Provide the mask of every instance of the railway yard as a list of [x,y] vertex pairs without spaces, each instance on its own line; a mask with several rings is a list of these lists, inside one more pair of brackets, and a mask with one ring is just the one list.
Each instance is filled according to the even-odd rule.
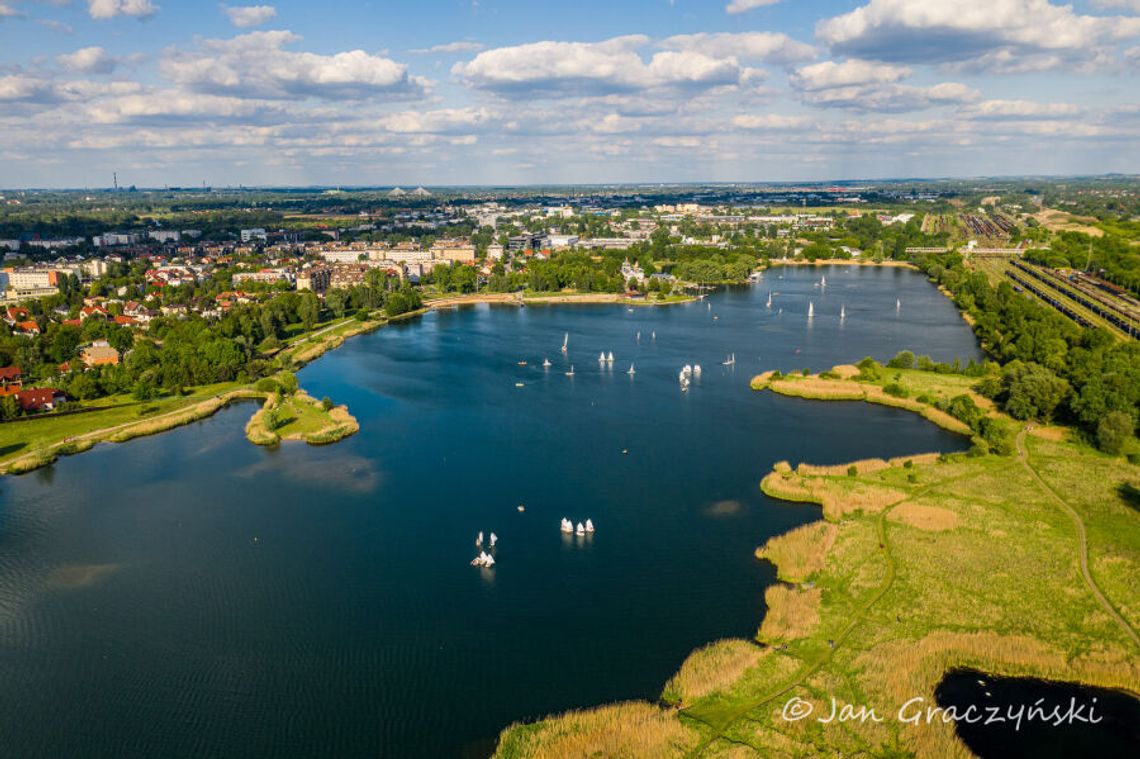
[[992,283],[1009,282],[1019,291],[1047,304],[1081,326],[1104,328],[1121,339],[1136,339],[1140,323],[1140,301],[1115,286],[1079,271],[1061,271],[1023,260],[1011,251],[1011,256],[976,256],[970,258],[970,265],[977,270],[985,273]]

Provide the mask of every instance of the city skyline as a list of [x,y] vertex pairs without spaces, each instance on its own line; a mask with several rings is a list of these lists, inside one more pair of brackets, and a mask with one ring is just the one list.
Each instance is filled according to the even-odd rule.
[[333,2],[316,9],[295,1],[246,6],[143,0],[6,0],[0,4],[0,153],[4,187],[104,187],[116,170],[123,186],[495,185],[811,181],[929,176],[994,176],[1128,173],[1140,170],[1140,102],[1133,93],[1140,56],[1140,4],[1134,0],[1095,0],[1062,6],[1042,0],[965,0],[937,5],[910,0],[804,3],[788,0],[721,0],[714,2],[579,3],[570,9],[496,0],[428,2],[414,6]]

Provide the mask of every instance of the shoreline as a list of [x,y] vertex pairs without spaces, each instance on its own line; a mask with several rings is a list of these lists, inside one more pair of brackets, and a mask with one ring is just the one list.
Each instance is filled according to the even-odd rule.
[[[934,706],[936,686],[954,669],[972,668],[991,676],[1028,677],[1120,690],[1140,699],[1140,669],[1135,660],[1136,630],[1115,607],[1130,608],[1129,573],[1111,578],[1116,607],[1086,571],[1089,595],[1080,595],[1079,629],[1056,632],[1056,621],[1017,616],[1012,629],[984,618],[965,624],[956,621],[964,608],[967,620],[995,578],[976,576],[970,588],[952,571],[942,579],[952,596],[913,588],[914,576],[943,575],[942,561],[955,560],[956,540],[982,557],[999,544],[1011,555],[1038,555],[1036,540],[1048,540],[1048,549],[1070,549],[1066,534],[1021,537],[1008,545],[1004,539],[1018,528],[1049,518],[1062,527],[1067,519],[1049,504],[1039,514],[1022,515],[1040,495],[1033,480],[1046,487],[1023,440],[1032,432],[1036,457],[1079,458],[1078,470],[1102,466],[1099,488],[1111,487],[1126,464],[1085,450],[1059,427],[1020,426],[1016,456],[929,453],[828,465],[776,463],[759,484],[763,493],[786,503],[819,505],[822,518],[770,538],[755,554],[775,567],[778,580],[765,588],[766,613],[755,638],[717,640],[692,651],[663,689],[660,703],[629,701],[570,711],[508,726],[501,733],[495,757],[557,755],[560,745],[577,752],[696,756],[706,750],[751,748],[761,755],[776,746],[789,755],[858,744],[865,750],[902,746],[919,756],[962,756],[970,753],[952,725],[936,721],[923,731],[891,730],[858,722],[823,726],[824,733],[802,743],[803,725],[777,719],[788,699],[800,699],[825,715],[829,698],[852,704],[900,704],[917,695]],[[752,388],[805,399],[883,402],[879,395],[852,391],[854,367],[839,366],[835,378],[774,379],[771,371],[753,379]],[[982,520],[973,516],[983,501],[962,500],[958,483],[980,481],[978,499],[990,494],[990,477],[1006,487]],[[1049,599],[1067,585],[1064,563],[1038,589],[1045,604],[1042,616],[1064,616]],[[930,386],[943,385],[941,398],[961,394],[961,376],[929,374]],[[1016,581],[1014,597],[993,599],[990,605],[1034,605]],[[1101,567],[1121,559],[1107,545],[1097,545]],[[931,419],[922,404],[885,402]],[[794,385],[813,380],[835,384],[834,392]],[[980,539],[967,528],[972,519],[990,528]],[[1084,527],[1073,508],[1061,502],[1079,526],[1084,554]],[[1019,464],[1033,475],[1012,483]],[[987,416],[1009,419],[991,406],[983,408]],[[924,611],[929,617],[916,625],[908,618]],[[1035,489],[1024,506],[1019,488]],[[1039,581],[1039,567],[1020,570]],[[1006,558],[992,572],[1003,578]],[[1113,625],[1094,617],[1107,611]],[[1087,649],[1090,634],[1098,645]],[[1117,510],[1129,519],[1126,505]]]
[[815,261],[791,259],[769,259],[769,267],[784,266],[850,266],[896,268],[905,268],[920,271],[919,267],[910,262],[891,259],[886,259],[877,262],[872,260],[858,259],[816,259]]
[[[361,322],[349,316],[291,341],[279,352],[290,370],[299,370],[353,337],[372,332],[386,325],[415,318],[434,310],[484,303],[516,304],[522,306],[528,303],[561,305],[611,303],[638,306],[665,306],[697,300],[693,298],[657,303],[632,301],[621,294],[593,293],[552,295],[527,298],[521,293],[484,293],[425,301],[421,308],[392,317],[380,317]],[[214,396],[204,398],[195,404],[174,409],[157,415],[119,423],[63,438],[0,462],[0,476],[24,474],[54,463],[59,457],[86,452],[101,442],[125,442],[134,438],[167,432],[208,417],[237,400],[267,400],[269,394],[256,390],[255,381]],[[60,418],[49,414],[39,418],[20,420],[29,425]],[[356,427],[351,433],[339,435],[336,440],[358,431],[359,425],[345,408],[344,412]],[[101,410],[113,410],[115,406],[109,406]],[[256,435],[261,439],[269,439],[264,435]]]

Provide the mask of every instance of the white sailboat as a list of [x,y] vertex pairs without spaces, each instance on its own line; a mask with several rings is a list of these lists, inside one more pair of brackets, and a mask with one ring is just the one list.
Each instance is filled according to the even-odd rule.
[[766,306],[767,310],[772,308],[772,294],[769,290]]
[[627,372],[627,374],[632,375],[636,374],[635,367],[634,369],[634,365],[631,361],[631,365]]
[[602,352],[601,352],[598,359],[599,363],[605,363],[606,361],[606,356],[604,351]]
[[640,341],[641,333],[639,330],[636,334],[636,340],[639,344]]
[[701,374],[701,367],[698,363],[693,366],[693,375],[698,378]]
[[845,306],[841,306],[841,308],[840,319],[841,323],[845,321]]
[[591,520],[587,519],[585,523],[585,531],[588,533],[593,533],[595,530],[594,526]]
[[809,320],[813,319],[814,315],[814,304],[811,302],[809,302],[808,317]]
[[545,357],[543,364],[543,368],[548,368],[552,366],[552,364],[547,357],[546,359]]
[[900,312],[901,310],[901,300],[897,299],[896,300],[896,313]]
[[561,350],[564,354],[567,353],[568,341],[568,332],[564,336],[564,341]]
[[734,353],[731,353],[722,364],[722,365],[726,366],[730,366],[734,365],[736,361]]
[[614,360],[614,356],[612,352],[613,351],[609,352],[607,358],[606,357],[607,363],[613,364]]
[[820,285],[821,289],[826,287],[826,278],[825,276],[821,276]]
[[569,519],[563,518],[561,521],[560,531],[564,533],[572,533],[574,529],[573,524]]
[[475,543],[476,546],[481,546],[483,542],[483,533],[484,532],[480,531],[477,536]]
[[575,373],[574,371],[574,367],[575,366],[571,365],[570,370],[565,373],[565,375],[569,377],[573,377]]
[[580,536],[584,535],[586,531],[584,525],[579,521],[576,528],[576,534]]
[[654,342],[656,338],[656,334],[655,331],[652,331],[651,334],[651,338]]
[[489,538],[489,543],[490,547],[494,547],[498,540],[497,535],[493,532],[491,532]]

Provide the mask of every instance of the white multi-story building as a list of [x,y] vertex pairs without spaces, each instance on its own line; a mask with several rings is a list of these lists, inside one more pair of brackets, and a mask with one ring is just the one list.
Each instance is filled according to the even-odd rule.
[[268,238],[266,230],[263,228],[240,229],[240,238],[242,243],[249,243],[253,241],[257,241],[266,242]]
[[142,238],[141,234],[131,233],[105,233],[101,235],[93,237],[93,244],[97,247],[106,247],[131,245],[139,242]]
[[171,242],[175,243],[181,241],[181,233],[176,230],[151,230],[149,233],[149,237],[154,240],[161,243],[166,243]]

